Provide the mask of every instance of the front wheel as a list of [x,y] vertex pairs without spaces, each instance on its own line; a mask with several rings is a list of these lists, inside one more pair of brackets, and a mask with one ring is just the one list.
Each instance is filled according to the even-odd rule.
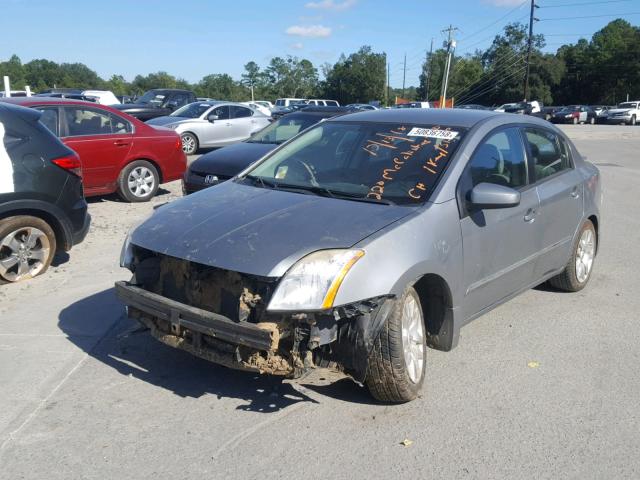
[[15,216],[0,221],[0,283],[15,282],[28,279],[44,273],[52,262],[56,249],[56,238],[53,230],[49,224],[39,218],[30,216]]
[[573,120],[573,124],[576,125],[579,123],[578,118],[574,117]]
[[591,125],[595,124],[595,117],[591,117],[589,121],[589,122]]
[[409,287],[401,298],[397,300],[392,311],[378,334],[369,357],[369,366],[365,382],[373,397],[380,401],[398,403],[410,401],[416,398],[424,383],[426,352],[426,340],[424,318],[419,297],[413,288]]
[[631,118],[630,125],[635,126],[636,124],[636,117],[634,114]]
[[126,166],[121,172],[118,178],[118,193],[123,200],[130,202],[145,202],[150,200],[156,193],[158,189],[160,180],[158,172],[155,166],[149,162],[144,160],[137,160]]
[[187,155],[191,155],[196,153],[199,147],[199,142],[197,138],[194,134],[190,133],[185,133],[181,135],[181,140],[183,152]]
[[576,244],[574,245],[572,254],[563,272],[548,281],[551,285],[561,290],[569,292],[576,292],[583,289],[589,281],[596,253],[597,245],[597,238],[595,228],[591,221],[587,220],[581,228]]

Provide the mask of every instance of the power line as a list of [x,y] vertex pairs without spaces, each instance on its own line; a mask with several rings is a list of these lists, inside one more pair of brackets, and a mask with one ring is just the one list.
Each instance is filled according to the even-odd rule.
[[[491,36],[486,37],[471,44],[466,46],[461,52],[464,52],[470,50],[472,46],[473,47],[477,45],[481,44],[488,40],[495,38],[496,34],[492,34]],[[528,12],[527,14],[524,15],[515,19],[514,18],[514,22],[517,22],[529,16]]]
[[608,14],[599,15],[581,16],[564,17],[544,18],[538,20],[543,21],[567,20],[577,19],[595,18],[608,17],[613,17],[611,16],[619,17],[623,17],[627,15],[640,15],[640,12],[622,12],[624,13]]
[[588,5],[603,4],[618,3],[625,2],[631,0],[599,0],[597,1],[581,2],[575,3],[571,3],[555,5],[541,5],[540,8],[557,8],[564,7],[581,6]]
[[520,67],[512,71],[511,70],[511,66],[499,73],[496,73],[490,77],[489,81],[486,81],[458,97],[458,103],[464,103],[476,98],[490,91],[506,79],[510,78],[526,69],[526,65],[520,65]]
[[463,104],[468,103],[485,94],[489,92],[493,89],[507,80],[520,73],[527,68],[523,65],[521,68],[515,71],[499,80],[494,84],[488,87],[484,90],[474,95],[470,96],[463,97],[459,100],[459,104]]
[[507,13],[488,25],[461,39],[460,42],[463,42],[473,36],[484,31],[498,23],[511,14],[522,7],[529,0],[524,0],[519,4]]

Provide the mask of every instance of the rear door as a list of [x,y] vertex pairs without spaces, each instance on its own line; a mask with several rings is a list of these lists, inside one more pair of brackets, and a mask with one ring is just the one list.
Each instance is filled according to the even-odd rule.
[[233,137],[233,141],[237,142],[245,140],[256,130],[259,129],[258,121],[255,120],[254,115],[255,111],[249,108],[241,106],[231,106],[232,120],[231,118]]
[[63,106],[62,140],[65,144],[77,152],[81,159],[85,189],[89,193],[109,192],[115,190],[115,183],[121,168],[125,161],[131,148],[133,140],[133,128],[131,124],[121,117],[106,111],[81,105]]
[[[459,199],[465,206],[461,220],[461,229],[463,241],[463,260],[465,296],[463,310],[467,319],[475,316],[514,293],[533,283],[535,259],[540,249],[540,236],[537,218],[539,203],[536,189],[529,185],[527,162],[521,133],[517,127],[496,129],[486,137],[475,150],[459,183]],[[469,208],[465,201],[473,187],[481,183],[493,183],[517,189],[521,195],[520,205],[508,208],[475,210]]]
[[569,147],[561,136],[550,130],[540,127],[524,129],[530,163],[530,175],[540,199],[540,212],[538,220],[542,234],[542,251],[536,265],[535,274],[537,278],[542,278],[566,265],[570,255],[573,237],[577,230],[583,214],[583,182],[573,163]]

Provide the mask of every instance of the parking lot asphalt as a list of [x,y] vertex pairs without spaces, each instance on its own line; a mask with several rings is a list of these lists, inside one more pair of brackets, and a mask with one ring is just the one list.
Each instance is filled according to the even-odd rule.
[[130,205],[109,197],[89,201],[93,222],[89,237],[45,275],[25,283],[0,287],[0,479],[204,478],[397,478],[404,475],[416,478],[640,478],[640,322],[636,316],[640,310],[640,216],[637,209],[640,180],[640,126],[563,126],[582,153],[601,169],[605,195],[601,244],[590,286],[576,294],[558,293],[544,286],[533,289],[464,327],[458,348],[448,353],[429,350],[427,378],[422,396],[412,403],[394,406],[375,404],[365,389],[344,378],[318,371],[298,382],[228,370],[164,346],[145,333],[133,333],[113,292],[113,282],[130,277],[117,263],[126,231],[157,205],[180,196],[179,182],[168,184],[150,204]]

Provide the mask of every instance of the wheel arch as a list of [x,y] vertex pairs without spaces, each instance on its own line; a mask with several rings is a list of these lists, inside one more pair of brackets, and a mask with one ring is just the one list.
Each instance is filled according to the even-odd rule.
[[413,286],[419,296],[424,318],[427,335],[427,343],[429,347],[447,352],[456,346],[459,334],[459,329],[454,320],[453,297],[451,289],[446,280],[441,276],[433,273],[429,273],[422,276],[416,280]]
[[59,215],[46,205],[41,205],[40,202],[32,201],[28,203],[19,203],[10,209],[4,209],[0,211],[0,220],[17,216],[30,216],[38,218],[46,222],[51,227],[54,232],[56,239],[57,250],[62,250],[67,251],[71,249],[73,242],[69,227],[66,225]]
[[590,220],[594,226],[596,235],[596,255],[599,251],[600,247],[600,242],[599,221],[597,215],[593,214],[588,217],[588,220]]

